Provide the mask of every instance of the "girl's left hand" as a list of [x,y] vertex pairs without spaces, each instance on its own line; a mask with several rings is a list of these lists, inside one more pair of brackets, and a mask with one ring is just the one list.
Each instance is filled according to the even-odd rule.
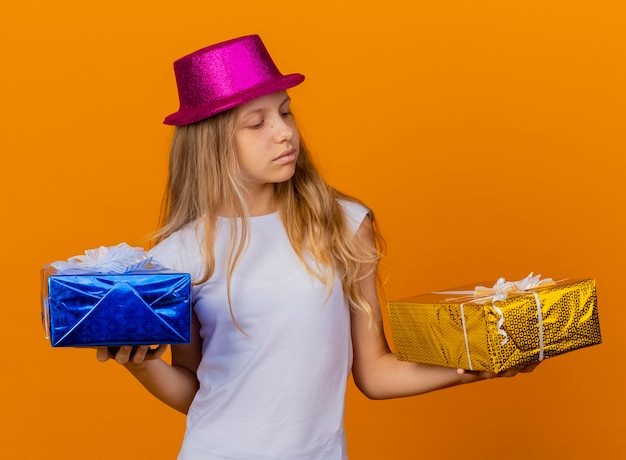
[[489,379],[501,377],[513,377],[520,373],[528,373],[533,371],[541,362],[534,362],[528,364],[508,369],[504,371],[499,373],[495,373],[487,371],[473,371],[462,369],[457,369],[457,373],[461,375],[475,376],[478,380],[485,379]]

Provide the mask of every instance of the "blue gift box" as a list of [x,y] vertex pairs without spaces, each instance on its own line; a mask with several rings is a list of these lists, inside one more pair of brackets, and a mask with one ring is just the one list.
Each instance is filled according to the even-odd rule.
[[190,342],[191,311],[190,274],[178,273],[161,268],[149,270],[138,270],[125,273],[60,273],[52,266],[42,268],[43,321],[52,347],[108,346],[152,344],[182,344]]

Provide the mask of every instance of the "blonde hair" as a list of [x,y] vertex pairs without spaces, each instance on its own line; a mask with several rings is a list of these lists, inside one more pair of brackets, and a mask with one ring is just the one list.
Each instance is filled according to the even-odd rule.
[[[232,274],[246,247],[249,231],[249,214],[245,201],[245,187],[242,182],[235,144],[237,109],[235,108],[190,125],[176,127],[170,154],[168,183],[161,210],[161,225],[154,237],[157,243],[190,222],[196,221],[204,223],[204,239],[203,256],[206,264],[204,277],[198,283],[208,281],[215,269],[214,244],[219,210],[228,209],[230,217],[231,239],[228,253],[227,282],[229,305],[233,321],[237,324],[230,294],[230,283]],[[364,251],[365,245],[356,243],[353,233],[346,231],[346,221],[338,199],[359,202],[339,192],[325,182],[315,166],[302,139],[295,172],[291,179],[275,185],[276,206],[294,251],[308,271],[326,285],[330,294],[337,274],[349,305],[373,317],[372,307],[361,291],[359,282],[365,275],[364,266],[376,267],[384,244],[371,211],[369,215],[372,220],[376,245],[371,251]],[[311,254],[315,267],[306,263],[305,254]]]

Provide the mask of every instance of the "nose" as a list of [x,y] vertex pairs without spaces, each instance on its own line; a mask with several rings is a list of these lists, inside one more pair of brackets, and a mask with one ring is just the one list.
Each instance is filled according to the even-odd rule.
[[280,143],[289,140],[293,137],[294,132],[294,128],[290,122],[291,120],[288,118],[282,118],[281,116],[277,116],[274,121],[272,125],[273,130],[276,141]]

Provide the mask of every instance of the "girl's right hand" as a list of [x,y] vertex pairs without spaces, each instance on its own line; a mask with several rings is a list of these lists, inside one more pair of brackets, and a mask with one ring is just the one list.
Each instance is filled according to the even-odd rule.
[[126,364],[130,363],[139,364],[145,361],[157,359],[160,359],[166,350],[168,345],[162,344],[154,348],[148,345],[132,346],[110,347],[96,347],[97,351],[96,356],[99,362],[103,362],[112,359],[121,364]]

